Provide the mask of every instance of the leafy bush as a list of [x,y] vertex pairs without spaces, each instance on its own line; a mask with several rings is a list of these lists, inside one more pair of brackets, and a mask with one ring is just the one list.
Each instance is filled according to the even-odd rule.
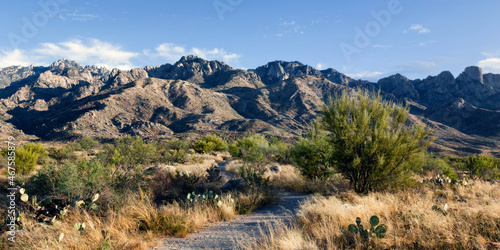
[[420,170],[419,173],[423,175],[427,175],[430,171],[434,175],[443,175],[453,179],[459,179],[459,177],[457,173],[454,168],[454,165],[457,165],[451,163],[451,159],[447,157],[436,157],[431,153],[429,154],[424,154],[423,157],[425,158],[425,162],[423,166]]
[[400,106],[388,101],[383,101],[380,94],[370,94],[366,91],[358,90],[357,94],[350,96],[346,90],[339,97],[330,100],[329,104],[323,107],[323,115],[321,119],[321,123],[325,130],[329,132],[329,142],[333,146],[332,163],[335,163],[341,172],[350,182],[356,192],[365,193],[375,190],[381,190],[398,187],[410,183],[414,171],[422,167],[423,163],[421,156],[433,139],[428,139],[432,131],[425,128],[425,125],[414,125],[410,127],[405,124],[409,114],[409,108]]
[[466,158],[465,163],[465,167],[469,174],[470,178],[475,179],[480,178],[482,179],[493,178],[497,177],[495,171],[497,167],[497,163],[495,162],[494,158],[488,156],[482,155],[475,155]]
[[207,153],[213,151],[226,151],[228,148],[227,142],[225,141],[221,138],[215,135],[206,135],[202,140],[195,142],[194,148],[197,152],[202,153]]
[[331,147],[328,142],[326,136],[319,131],[317,124],[309,131],[309,136],[306,138],[299,138],[299,141],[295,144],[291,150],[291,155],[296,167],[298,168],[303,176],[311,180],[316,179],[326,180],[334,173],[333,165],[331,162]]
[[80,139],[78,143],[80,146],[80,148],[86,151],[90,151],[96,147],[99,143],[99,142],[91,138],[82,138],[84,139]]
[[190,142],[186,140],[181,140],[175,139],[173,140],[165,141],[158,144],[161,148],[163,148],[173,150],[178,150],[176,151],[182,150],[186,151],[191,148],[191,144]]
[[[34,144],[36,143],[27,143],[22,147],[15,148],[14,155],[9,155],[10,157],[14,157],[15,161],[14,161],[16,172],[22,175],[30,174],[34,169],[37,163],[42,165],[44,161],[48,154],[44,146],[40,143]],[[6,150],[2,151],[2,156],[6,156],[10,153]]]
[[15,166],[16,172],[22,175],[28,174],[32,172],[38,160],[39,155],[31,149],[27,149],[23,148],[19,148],[15,150]]
[[152,163],[157,157],[157,150],[154,144],[148,144],[144,143],[143,139],[138,136],[133,137],[128,137],[120,138],[115,140],[114,144],[110,144],[104,145],[98,156],[99,159],[105,164],[121,167],[125,170],[130,169],[137,165],[144,164]]
[[102,197],[109,198],[110,194],[109,190],[113,186],[112,169],[103,165],[99,161],[93,160],[89,161],[85,160],[81,160],[76,162],[68,162],[61,164],[54,164],[45,166],[34,176],[29,181],[27,189],[29,194],[36,195],[52,195],[69,199],[74,199],[79,196],[85,199],[91,198],[94,194],[99,193]]
[[233,157],[242,159],[245,163],[255,163],[262,164],[268,161],[266,156],[269,151],[270,145],[266,138],[260,134],[255,134],[238,140],[229,146],[229,151]]
[[76,160],[77,156],[76,156],[74,147],[71,145],[66,145],[61,148],[50,148],[49,151],[49,156],[54,159],[60,162],[70,160]]
[[176,171],[175,176],[168,171],[164,170],[159,170],[154,176],[152,184],[152,189],[154,197],[154,202],[159,203],[166,201],[169,202],[177,199],[185,197],[188,193],[192,193],[193,191],[197,191],[197,188],[206,181],[205,177],[197,174],[193,174],[188,172]]
[[269,153],[273,154],[272,155],[272,159],[268,159],[284,164],[289,164],[292,162],[291,151],[290,145],[282,141],[275,137],[274,136],[271,140],[270,148]]

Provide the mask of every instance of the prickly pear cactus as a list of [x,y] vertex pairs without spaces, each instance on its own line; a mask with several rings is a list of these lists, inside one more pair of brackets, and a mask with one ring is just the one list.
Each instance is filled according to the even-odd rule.
[[363,238],[368,239],[369,239],[372,234],[374,234],[379,238],[384,238],[387,231],[387,226],[384,224],[379,225],[380,219],[376,216],[372,216],[369,221],[370,223],[370,228],[367,230],[364,229],[363,225],[361,225],[361,218],[359,217],[356,218],[356,225],[352,224],[351,223],[348,227],[348,231],[352,234],[357,234],[359,233]]

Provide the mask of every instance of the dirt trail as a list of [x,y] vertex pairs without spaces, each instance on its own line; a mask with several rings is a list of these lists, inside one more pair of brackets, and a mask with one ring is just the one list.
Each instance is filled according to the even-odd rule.
[[300,202],[311,196],[300,193],[285,192],[280,194],[278,203],[253,212],[247,215],[243,215],[231,221],[213,223],[210,226],[190,235],[185,238],[168,238],[163,240],[161,247],[154,248],[164,250],[197,249],[240,249],[241,243],[249,242],[259,237],[266,232],[269,227],[280,221],[286,223],[290,221],[296,213]]

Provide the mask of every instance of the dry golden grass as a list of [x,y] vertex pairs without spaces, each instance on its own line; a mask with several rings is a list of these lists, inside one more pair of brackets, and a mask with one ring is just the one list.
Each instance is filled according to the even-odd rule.
[[[182,206],[176,202],[158,208],[146,194],[138,193],[123,196],[127,199],[122,207],[112,210],[103,216],[92,215],[84,211],[70,213],[61,220],[57,220],[53,226],[39,223],[32,219],[23,219],[23,233],[17,236],[15,246],[19,249],[147,249],[158,245],[160,239],[169,236],[184,237],[189,233],[201,228],[212,222],[231,219],[236,216],[235,204],[228,195],[222,197],[219,205],[211,203],[198,203],[190,207]],[[74,223],[85,223],[85,229],[81,231],[75,230]],[[0,239],[0,245],[8,246],[5,236]]]
[[[326,198],[318,196],[307,203],[302,205],[295,225],[280,229],[261,241],[249,247],[255,249],[332,249],[349,248],[364,249],[372,247],[385,249],[392,248],[405,249],[409,248],[430,249],[486,249],[487,242],[500,242],[500,185],[477,181],[472,187],[448,187],[444,188],[427,186],[395,193],[375,193],[365,196],[360,196],[352,192]],[[360,217],[365,228],[369,225],[369,218],[376,214],[382,223],[388,225],[388,232],[385,238],[381,239],[374,236],[367,241],[358,236],[354,236],[347,232],[348,225],[355,223],[356,217]],[[448,204],[447,216],[431,208],[436,205],[442,209]]]

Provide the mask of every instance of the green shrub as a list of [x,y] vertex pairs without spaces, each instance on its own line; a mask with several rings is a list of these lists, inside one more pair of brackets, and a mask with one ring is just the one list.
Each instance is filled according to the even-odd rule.
[[191,148],[191,144],[189,141],[185,140],[174,139],[174,140],[165,141],[158,144],[162,148],[170,150],[178,150],[176,151],[182,150],[186,151]]
[[229,151],[234,158],[238,158],[242,159],[246,163],[253,163],[262,164],[267,162],[267,156],[270,150],[270,144],[264,136],[260,134],[255,134],[238,140],[229,146]]
[[428,138],[432,131],[427,129],[424,125],[407,126],[405,123],[409,115],[409,108],[400,106],[388,101],[383,101],[380,94],[370,94],[366,91],[358,90],[357,94],[350,96],[346,90],[339,97],[330,100],[329,104],[323,107],[323,114],[321,118],[321,124],[325,130],[329,132],[328,139],[332,147],[332,162],[350,182],[356,192],[361,193],[366,193],[370,191],[396,188],[412,183],[413,172],[421,168],[424,163],[422,154],[433,140]]
[[496,174],[497,164],[494,158],[488,156],[482,155],[475,155],[466,158],[465,163],[465,167],[469,174],[470,178],[475,179],[481,178],[482,179],[495,178]]
[[[48,155],[47,151],[41,143],[28,143],[20,147],[16,148],[13,155],[9,156],[14,158],[14,166],[18,174],[25,175],[31,173],[34,169],[37,163],[42,164],[44,163],[45,159]],[[7,156],[9,152],[5,150],[1,152],[3,156]]]
[[212,151],[215,150],[216,146],[216,144],[212,142],[208,142],[203,140],[201,141],[199,141],[195,142],[194,149],[199,153],[207,153]]
[[275,137],[272,137],[269,151],[270,155],[271,153],[272,159],[268,159],[279,163],[286,164],[291,164],[292,160],[291,154],[291,150],[290,145],[282,141]]
[[291,148],[291,154],[294,164],[300,171],[303,176],[311,180],[316,179],[325,180],[334,174],[334,167],[330,160],[332,151],[325,135],[320,132],[317,125],[313,125],[313,128],[310,130],[307,138],[299,138],[299,141]]
[[22,175],[28,174],[32,172],[34,169],[39,157],[39,155],[31,149],[27,149],[23,147],[24,148],[17,148],[15,151],[15,166],[16,172]]
[[84,139],[80,139],[79,142],[78,142],[81,148],[82,149],[86,151],[90,151],[96,147],[99,144],[98,141],[95,140],[91,138],[82,138]]
[[62,164],[53,164],[45,166],[34,176],[30,179],[28,187],[28,193],[35,195],[52,195],[62,197],[69,199],[75,199],[78,195],[85,199],[90,198],[93,194],[98,193],[102,195],[108,193],[109,188],[113,186],[112,169],[104,166],[98,161],[94,160],[89,161],[85,160],[81,160],[76,162],[66,162]]
[[221,138],[215,135],[206,135],[202,140],[195,142],[194,148],[197,152],[202,153],[207,153],[213,151],[226,151],[228,148],[227,142],[225,141]]
[[66,145],[61,148],[50,148],[49,151],[49,156],[54,159],[60,162],[70,160],[76,160],[77,157],[75,153],[74,147],[71,145]]
[[114,144],[108,144],[103,146],[98,155],[98,157],[102,163],[119,167],[122,167],[125,171],[135,166],[143,164],[148,164],[154,162],[158,156],[156,147],[154,144],[150,144],[144,143],[143,139],[138,136],[133,137],[128,137],[120,138],[115,140]]

